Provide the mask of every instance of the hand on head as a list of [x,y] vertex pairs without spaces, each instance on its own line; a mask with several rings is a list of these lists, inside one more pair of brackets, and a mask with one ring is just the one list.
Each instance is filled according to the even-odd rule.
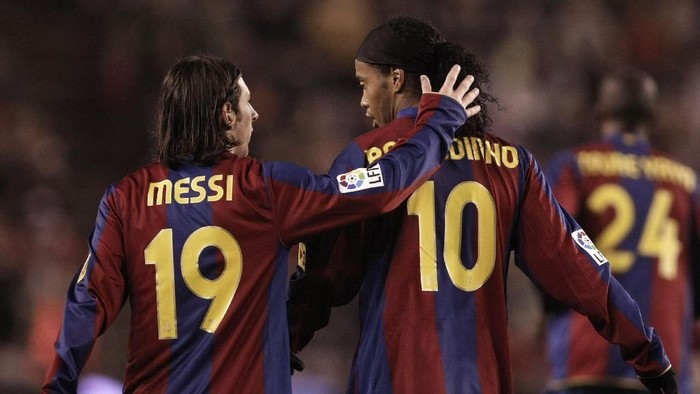
[[[482,109],[478,104],[467,108],[476,98],[479,93],[478,88],[468,90],[474,81],[473,75],[467,75],[455,89],[454,87],[456,80],[461,68],[459,65],[455,64],[447,75],[443,84],[439,91],[436,93],[448,96],[460,102],[466,110],[468,118],[475,115]],[[433,93],[431,84],[429,78],[425,75],[421,75],[421,85],[423,93]]]

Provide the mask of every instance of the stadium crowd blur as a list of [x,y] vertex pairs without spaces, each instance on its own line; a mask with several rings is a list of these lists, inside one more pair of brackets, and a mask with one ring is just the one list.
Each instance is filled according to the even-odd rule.
[[[654,143],[700,171],[700,32],[700,3],[693,0],[558,1],[458,0],[435,1],[307,0],[64,0],[5,0],[0,3],[0,377],[1,387],[27,387],[29,393],[37,390],[50,360],[68,283],[87,255],[86,243],[100,196],[107,185],[150,160],[152,114],[161,77],[177,58],[198,52],[215,54],[233,60],[243,71],[261,120],[256,122],[250,154],[257,158],[293,161],[323,173],[343,146],[371,125],[359,105],[360,91],[354,78],[353,58],[361,37],[372,27],[396,14],[408,14],[432,21],[449,40],[460,42],[481,58],[491,73],[492,91],[500,100],[502,111],[493,111],[495,134],[522,143],[544,163],[552,152],[596,136],[593,93],[599,76],[612,67],[631,64],[647,71],[659,81],[661,109]],[[352,305],[335,311],[331,323],[302,354],[308,369],[293,376],[299,392],[342,392],[356,341],[356,311]],[[540,391],[544,372],[537,335],[540,313],[530,285],[512,269],[510,307],[516,384],[521,393]],[[99,343],[85,374],[95,373],[119,380],[125,364],[126,319],[122,319]]]

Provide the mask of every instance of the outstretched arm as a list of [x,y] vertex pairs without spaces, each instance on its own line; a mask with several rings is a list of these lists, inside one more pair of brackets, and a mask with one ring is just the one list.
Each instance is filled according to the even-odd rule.
[[431,87],[427,78],[422,78],[423,95],[416,122],[411,137],[368,167],[357,168],[337,177],[312,175],[308,170],[285,163],[267,163],[264,169],[274,213],[280,225],[280,239],[286,244],[292,244],[324,231],[393,210],[433,174],[444,160],[457,128],[464,124],[468,114],[478,113],[479,107],[465,109],[479,93],[476,89],[468,90],[474,78],[466,78],[453,88],[460,67],[455,66],[438,92],[430,92]]

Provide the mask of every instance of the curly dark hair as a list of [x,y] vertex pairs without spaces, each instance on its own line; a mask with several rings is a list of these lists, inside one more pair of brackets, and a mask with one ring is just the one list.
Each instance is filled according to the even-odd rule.
[[[436,29],[428,22],[407,16],[399,16],[391,19],[388,24],[395,34],[411,46],[416,47],[428,57],[432,59],[432,68],[428,74],[433,86],[441,86],[454,63],[462,67],[456,83],[461,82],[468,74],[474,77],[472,88],[478,88],[480,92],[473,104],[481,106],[481,110],[477,115],[470,117],[466,123],[457,131],[457,135],[464,136],[476,136],[481,137],[492,122],[489,113],[489,104],[498,105],[498,101],[490,92],[490,85],[489,74],[486,68],[474,54],[470,53],[460,44],[444,40]],[[406,80],[404,88],[410,93],[420,96],[422,92],[418,73],[406,72]],[[392,65],[377,65],[379,72],[385,75],[391,72]]]
[[490,127],[492,123],[489,113],[489,104],[492,103],[499,105],[497,99],[490,94],[490,86],[489,73],[474,54],[467,52],[463,46],[457,43],[448,42],[444,42],[437,45],[435,59],[435,68],[432,74],[429,76],[434,83],[441,85],[454,64],[458,64],[462,67],[457,79],[457,83],[461,82],[468,74],[474,76],[474,82],[471,88],[479,88],[479,94],[473,104],[481,106],[481,111],[468,119],[464,126],[459,129],[456,134],[462,136],[482,136],[486,129]]
[[167,166],[173,166],[179,162],[186,161],[204,165],[215,163],[224,152],[228,151],[239,143],[228,138],[226,132],[228,128],[221,115],[221,108],[228,101],[237,113],[239,109],[239,100],[241,92],[238,83],[241,73],[235,65],[218,57],[203,55],[196,55],[179,60],[165,76],[162,86],[154,134],[156,141],[156,159]]

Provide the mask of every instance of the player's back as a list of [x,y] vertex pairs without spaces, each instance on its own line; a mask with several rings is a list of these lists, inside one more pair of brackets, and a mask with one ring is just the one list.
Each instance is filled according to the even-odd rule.
[[229,152],[221,154],[213,167],[178,162],[168,168],[155,163],[130,175],[108,189],[100,202],[96,223],[89,242],[89,254],[80,273],[70,282],[63,323],[56,344],[56,355],[45,379],[43,391],[75,391],[80,373],[97,338],[111,325],[127,299],[131,305],[131,330],[124,390],[128,392],[251,392],[282,393],[291,391],[288,329],[285,304],[287,297],[288,247],[304,238],[393,210],[441,165],[455,129],[467,119],[464,104],[440,94],[425,94],[421,99],[421,110],[411,128],[414,137],[370,167],[360,166],[337,177],[312,174],[308,169],[285,162],[262,162],[246,157],[240,158]]
[[[289,363],[285,348],[285,283],[287,276],[286,249],[280,242],[273,222],[260,164],[250,159],[228,159],[212,167],[184,164],[171,169],[156,163],[127,177],[110,193],[100,211],[108,223],[101,243],[123,242],[132,322],[125,387],[127,391],[137,387],[146,391],[176,390],[182,392],[216,391],[234,387],[244,392],[287,392]],[[113,239],[120,231],[109,231],[112,226],[121,227],[124,239]]]
[[[691,392],[690,357],[693,314],[692,265],[697,257],[697,214],[698,200],[696,175],[691,168],[652,148],[646,140],[630,135],[621,134],[596,142],[587,144],[558,155],[553,159],[548,176],[557,199],[579,222],[610,262],[612,273],[638,303],[645,319],[658,331],[675,370],[679,374],[680,392]],[[639,387],[634,370],[620,360],[617,350],[597,335],[585,317],[570,310],[556,308],[549,325],[548,348],[553,369],[552,386],[557,387],[587,377],[589,381],[605,377],[610,381],[616,379],[622,386]]]
[[[396,210],[363,223],[361,231],[348,230],[339,238],[313,240],[307,250],[307,273],[294,284],[291,298],[293,349],[300,350],[317,328],[325,326],[331,306],[347,302],[354,287],[345,283],[361,275],[360,302],[360,335],[347,392],[372,393],[450,393],[513,392],[508,340],[506,286],[509,258],[514,250],[516,265],[543,290],[595,320],[602,336],[621,345],[622,355],[642,373],[654,373],[669,366],[657,336],[645,329],[636,304],[612,277],[606,260],[580,227],[557,203],[536,160],[528,150],[487,133],[482,137],[455,137],[440,169]],[[360,137],[336,159],[330,173],[340,173],[376,160],[407,136],[412,115],[409,109],[401,111],[397,119]],[[345,264],[361,253],[363,265]],[[348,273],[353,266],[362,272]],[[323,249],[331,243],[332,252]]]
[[[454,140],[447,160],[433,177],[416,191],[400,209],[369,222],[364,231],[366,263],[361,292],[361,337],[350,383],[350,392],[456,392],[467,393],[512,391],[507,331],[506,276],[508,261],[518,235],[516,227],[524,199],[538,199],[537,203],[552,205],[547,194],[529,194],[530,182],[538,179],[539,169],[526,149],[491,135],[483,137],[459,137]],[[357,140],[368,153],[387,145],[392,136],[370,133]],[[542,236],[547,237],[547,223],[530,222],[532,227],[543,226]]]

